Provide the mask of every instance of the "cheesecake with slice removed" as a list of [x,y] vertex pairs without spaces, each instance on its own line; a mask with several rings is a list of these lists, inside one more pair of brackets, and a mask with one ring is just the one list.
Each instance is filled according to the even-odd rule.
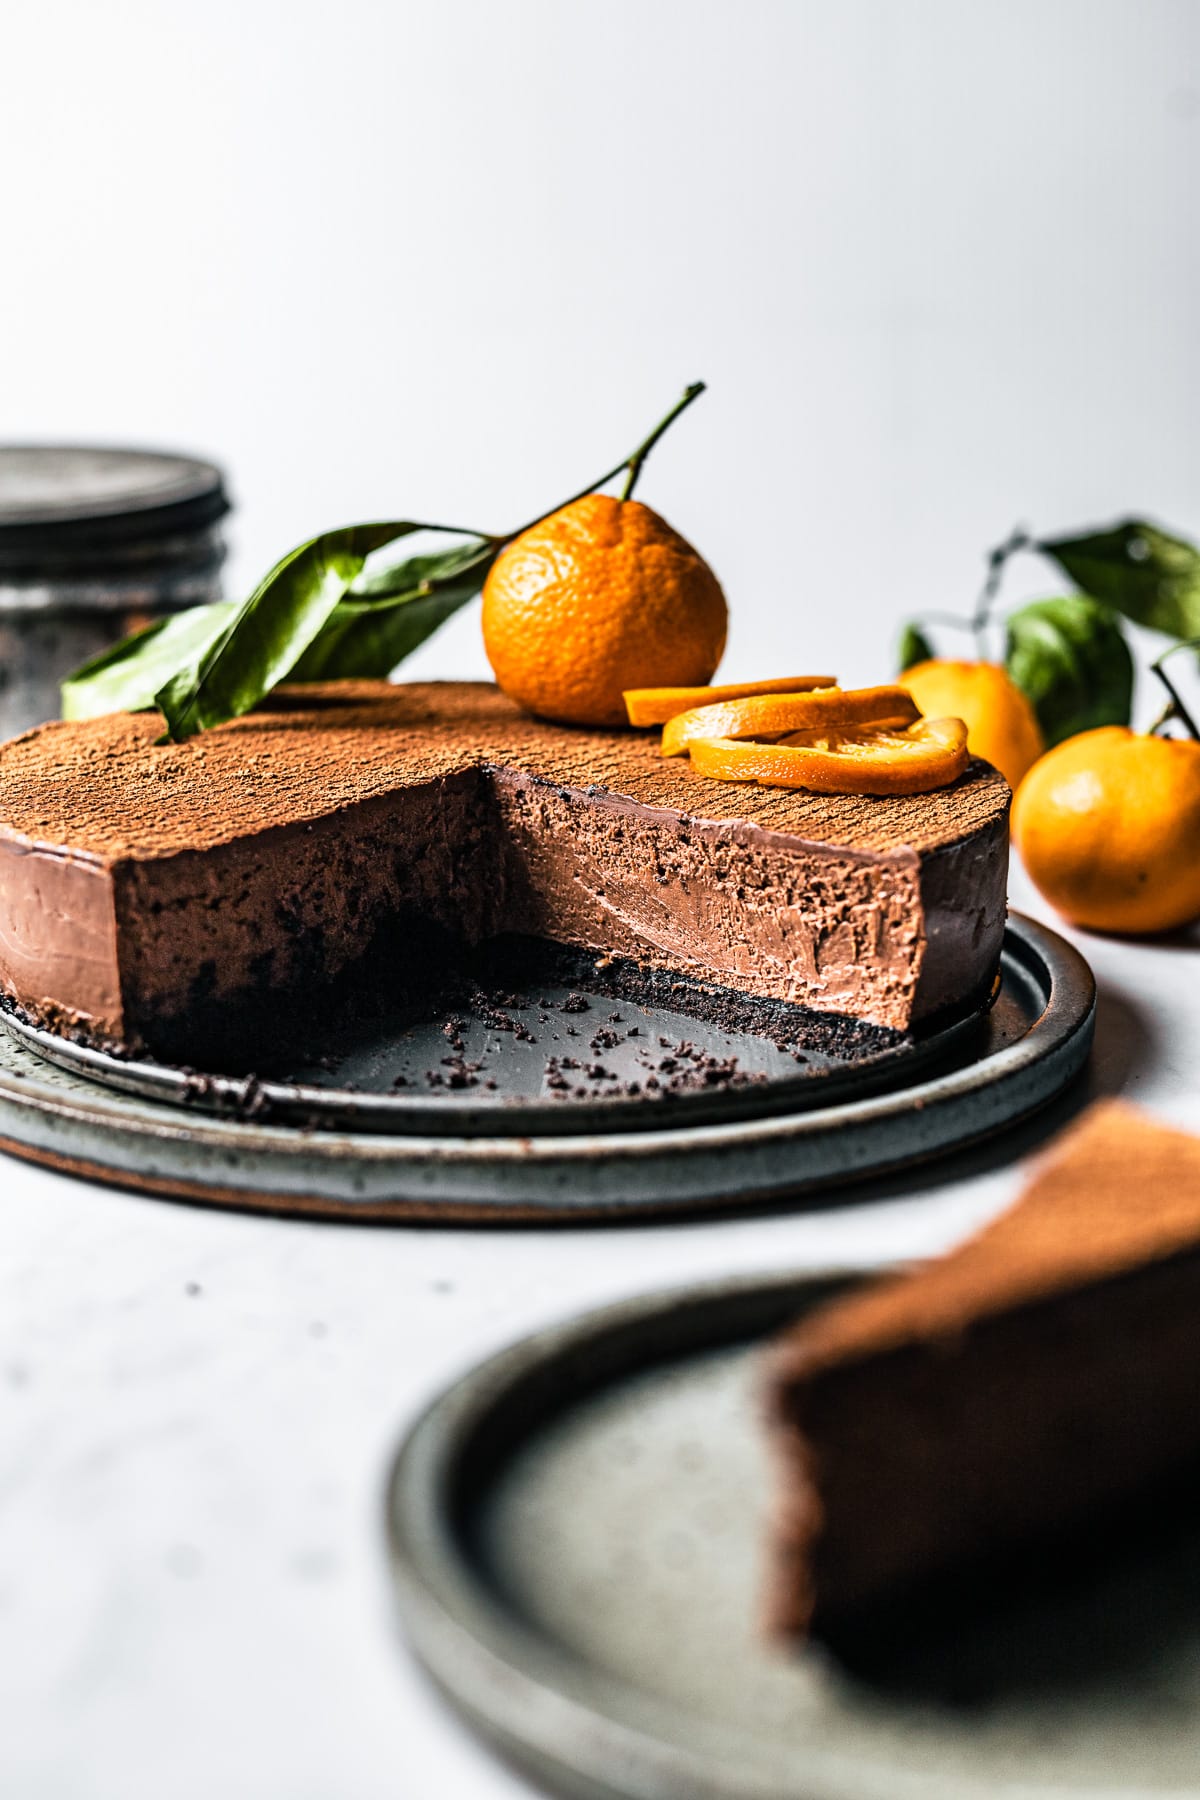
[[541,939],[658,976],[895,1032],[986,999],[996,972],[1005,917],[1009,791],[999,774],[977,761],[952,786],[917,796],[826,796],[703,779],[659,754],[658,733],[570,728],[534,721],[488,684],[350,682],[278,691],[255,713],[180,744],[160,743],[158,714],[121,714],[44,726],[0,747],[0,989],[28,1018],[102,1046],[192,1060],[236,1044],[266,1008],[310,1008],[351,968],[392,974],[429,957],[428,943],[473,945],[511,933]]
[[1093,1107],[1046,1158],[1017,1203],[949,1256],[836,1298],[796,1324],[771,1353],[770,1403],[780,1474],[769,1610],[780,1631],[851,1644],[912,1632],[944,1602],[1006,1584],[1100,1545],[1105,1554],[1149,1502],[1193,1491],[1200,1468],[1200,1140],[1157,1124],[1121,1102]]

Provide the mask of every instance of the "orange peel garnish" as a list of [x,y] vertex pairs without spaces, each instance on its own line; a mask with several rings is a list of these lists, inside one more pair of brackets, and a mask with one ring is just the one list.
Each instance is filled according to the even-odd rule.
[[795,676],[747,683],[712,686],[643,688],[626,690],[623,695],[630,724],[636,726],[661,725],[681,713],[704,705],[766,695],[799,692],[836,686],[836,678],[831,676]]
[[787,743],[757,743],[724,738],[694,739],[689,745],[692,764],[699,775],[727,781],[752,781],[762,785],[806,789],[820,793],[899,795],[926,792],[949,784],[964,772],[968,762],[967,727],[961,719],[921,719],[901,730],[873,729],[844,734],[840,732],[797,734]]
[[798,731],[823,731],[848,729],[905,727],[921,716],[910,694],[898,685],[852,690],[833,687],[807,692],[757,697],[706,705],[677,715],[664,725],[661,753],[668,756],[683,754],[695,740],[777,738]]

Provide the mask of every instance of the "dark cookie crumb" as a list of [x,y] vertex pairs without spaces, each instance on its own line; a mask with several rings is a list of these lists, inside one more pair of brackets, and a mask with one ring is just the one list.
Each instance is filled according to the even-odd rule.
[[442,1059],[445,1075],[440,1071],[426,1071],[426,1079],[431,1087],[443,1086],[458,1090],[478,1085],[478,1071],[481,1066],[478,1062],[467,1063],[460,1054]]

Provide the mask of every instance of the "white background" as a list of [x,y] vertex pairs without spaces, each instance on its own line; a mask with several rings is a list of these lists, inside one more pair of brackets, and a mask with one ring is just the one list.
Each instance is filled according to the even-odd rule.
[[[236,496],[234,586],[322,525],[397,513],[502,528],[555,501],[628,450],[689,379],[712,389],[658,451],[641,491],[705,552],[726,584],[734,619],[727,673],[828,666],[850,680],[886,674],[896,622],[907,609],[969,605],[989,546],[1019,520],[1053,531],[1140,509],[1200,534],[1200,6],[1185,0],[676,0],[427,0],[41,3],[6,9],[0,50],[0,434],[196,447],[226,462]],[[1019,1140],[978,1161],[823,1212],[629,1233],[393,1232],[283,1223],[160,1205],[0,1162],[0,1787],[7,1800],[427,1800],[492,1800],[518,1790],[433,1703],[391,1641],[378,1531],[379,1481],[397,1432],[426,1396],[486,1349],[579,1305],[702,1273],[918,1254],[949,1240],[1016,1191]],[[1095,1083],[1195,1121],[1195,952],[1083,940],[1103,982]],[[413,673],[483,673],[473,612],[415,658]],[[1013,595],[1052,589],[1048,570],[1016,571]]]
[[[1200,7],[1189,0],[445,0],[104,0],[8,7],[0,43],[0,432],[9,437],[111,439],[205,450],[226,463],[240,508],[231,584],[239,592],[291,544],[335,522],[406,515],[504,530],[617,462],[690,379],[712,389],[660,449],[641,490],[715,565],[734,611],[726,674],[829,665],[847,681],[888,674],[897,618],[915,608],[969,606],[985,552],[1019,520],[1051,533],[1137,510],[1200,534]],[[413,674],[485,674],[474,608],[411,664]],[[1054,591],[1054,573],[1032,561],[1014,573],[1012,594]]]

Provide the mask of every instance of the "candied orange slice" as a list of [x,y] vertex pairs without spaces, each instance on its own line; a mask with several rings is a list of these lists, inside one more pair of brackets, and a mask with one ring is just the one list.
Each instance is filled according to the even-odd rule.
[[953,782],[968,766],[967,727],[959,718],[921,719],[904,729],[795,734],[783,743],[740,742],[729,738],[694,739],[689,746],[693,766],[699,775],[730,781],[752,781],[763,785],[807,789],[820,793],[902,795],[929,791]]
[[833,687],[807,692],[748,698],[707,705],[677,715],[665,724],[661,748],[664,755],[681,755],[695,739],[777,738],[794,731],[822,731],[871,727],[880,728],[905,727],[920,716],[913,698],[900,686],[849,690]]
[[708,704],[773,694],[800,692],[836,686],[836,678],[831,676],[796,676],[738,684],[713,686],[645,688],[626,690],[623,696],[631,726],[661,725],[682,712]]

